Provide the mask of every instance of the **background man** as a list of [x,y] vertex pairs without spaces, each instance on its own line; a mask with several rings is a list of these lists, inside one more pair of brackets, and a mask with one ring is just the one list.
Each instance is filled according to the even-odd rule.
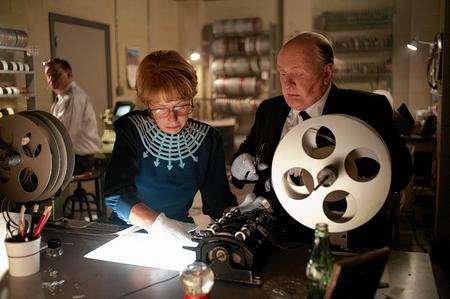
[[[408,184],[412,174],[411,158],[405,145],[394,126],[393,111],[386,97],[363,91],[340,89],[332,82],[334,53],[331,44],[327,38],[317,33],[307,32],[298,35],[284,44],[277,57],[277,67],[279,72],[283,95],[264,101],[258,108],[253,126],[250,133],[237,152],[232,167],[233,183],[238,187],[249,181],[256,181],[254,193],[268,198],[276,206],[281,217],[286,217],[287,227],[298,238],[302,238],[298,232],[302,227],[289,217],[279,204],[270,182],[271,170],[267,165],[271,166],[274,153],[279,142],[291,128],[307,118],[328,114],[345,114],[359,118],[367,123],[377,130],[389,148],[392,164],[392,175],[391,192],[400,191]],[[391,242],[391,203],[388,199],[384,206],[378,214],[367,223],[361,227],[352,231],[348,238],[349,245],[356,247],[377,247]],[[255,170],[255,161],[260,162]]]
[[74,175],[80,174],[84,172],[92,169],[94,161],[94,154],[100,150],[101,146],[101,139],[98,132],[96,117],[94,110],[87,94],[73,79],[72,70],[70,65],[67,61],[58,58],[54,58],[44,63],[46,79],[49,87],[57,95],[57,99],[51,108],[51,113],[63,123],[68,131],[74,148],[75,156],[75,164]]

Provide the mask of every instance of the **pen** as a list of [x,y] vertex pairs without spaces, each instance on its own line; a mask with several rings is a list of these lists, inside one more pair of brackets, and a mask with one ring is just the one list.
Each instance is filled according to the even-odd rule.
[[39,219],[39,213],[38,215],[39,206],[38,204],[34,204],[33,206],[32,213],[31,221],[28,234],[28,238],[31,240],[33,236],[33,233],[34,227],[38,221]]
[[25,241],[26,233],[25,215],[26,207],[23,205],[22,205],[20,210],[19,219],[19,235],[22,240]]
[[36,226],[33,232],[33,236],[32,237],[33,239],[39,235],[45,224],[50,216],[52,208],[52,206],[46,206],[43,213]]

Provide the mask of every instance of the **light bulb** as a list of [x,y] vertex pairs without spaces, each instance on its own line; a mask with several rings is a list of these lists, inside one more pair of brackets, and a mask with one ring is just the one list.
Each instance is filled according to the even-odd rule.
[[190,54],[190,60],[193,61],[198,61],[200,59],[201,55],[197,52],[194,52]]

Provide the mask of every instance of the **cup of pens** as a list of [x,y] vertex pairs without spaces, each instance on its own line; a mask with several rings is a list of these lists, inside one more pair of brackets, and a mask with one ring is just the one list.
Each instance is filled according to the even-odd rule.
[[51,213],[51,206],[46,207],[41,216],[38,212],[39,206],[35,205],[31,214],[31,221],[25,221],[25,207],[22,206],[19,217],[17,230],[17,234],[10,233],[11,236],[5,239],[5,245],[8,258],[10,275],[16,277],[21,277],[31,275],[37,273],[40,268],[40,251],[44,248],[41,248],[41,237],[40,233]]
[[30,241],[17,241],[17,239],[9,238],[5,240],[5,245],[8,257],[9,267],[9,272],[11,276],[20,277],[26,276],[34,274],[38,272],[40,268],[40,252],[41,248],[40,244],[41,238],[39,235],[38,237]]

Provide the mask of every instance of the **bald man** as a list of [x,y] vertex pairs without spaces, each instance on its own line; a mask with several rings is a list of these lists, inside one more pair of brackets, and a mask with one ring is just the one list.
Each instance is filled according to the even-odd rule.
[[[285,217],[288,228],[301,239],[301,231],[308,231],[292,221],[278,202],[270,182],[271,172],[270,166],[278,143],[294,126],[309,118],[329,114],[344,114],[359,118],[377,130],[389,148],[392,162],[392,175],[391,192],[400,191],[407,185],[412,175],[412,164],[409,152],[394,125],[393,112],[388,100],[384,96],[362,91],[341,89],[333,83],[334,61],[333,49],[329,40],[321,34],[310,32],[304,32],[285,43],[277,55],[277,65],[283,95],[266,100],[258,107],[251,131],[236,153],[232,166],[232,180],[234,185],[241,188],[245,183],[254,182],[254,195],[268,198],[277,207],[277,212],[281,218]],[[353,247],[378,247],[391,243],[391,201],[387,200],[381,211],[370,221],[349,235],[349,244]],[[361,165],[368,169],[375,167],[368,161],[362,161]],[[292,179],[299,175],[294,172]]]

